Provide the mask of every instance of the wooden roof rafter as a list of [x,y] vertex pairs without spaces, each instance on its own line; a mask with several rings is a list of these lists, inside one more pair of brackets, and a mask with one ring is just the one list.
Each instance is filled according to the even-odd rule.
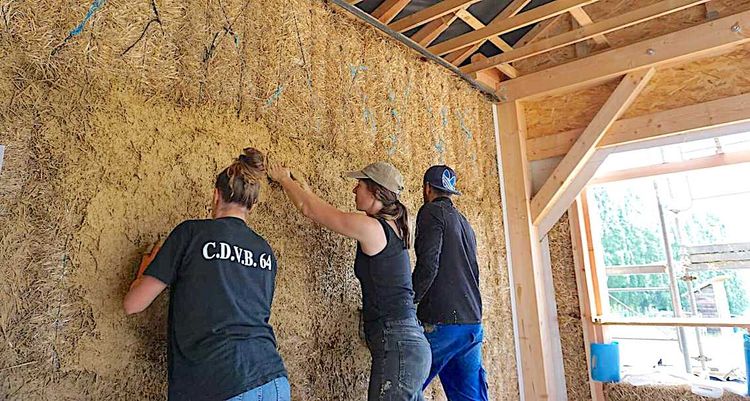
[[[550,95],[563,93],[592,86],[642,68],[672,65],[729,52],[750,41],[750,36],[743,29],[750,30],[750,11],[744,11],[682,30],[565,63],[503,82],[498,89],[498,96],[502,102],[516,100],[528,100]],[[579,29],[591,29],[595,24]]]
[[666,15],[703,3],[709,0],[663,0],[663,1],[638,9],[592,24],[523,46],[490,58],[479,63],[472,63],[461,68],[462,72],[471,73],[494,67],[501,64],[507,64],[596,37],[611,32],[622,29]]
[[[412,40],[432,54],[458,67],[468,80],[473,78],[498,91],[496,95],[502,99],[524,99],[532,89],[521,90],[518,98],[507,93],[521,87],[535,88],[538,84],[530,82],[546,81],[545,85],[552,87],[558,82],[543,75],[549,72],[556,72],[555,67],[525,75],[513,63],[568,46],[576,46],[577,58],[567,64],[585,60],[590,69],[598,69],[599,59],[588,59],[604,53],[597,53],[592,56],[586,43],[591,40],[600,46],[609,46],[607,34],[695,6],[705,4],[710,8],[709,0],[663,0],[638,9],[632,10],[594,22],[584,8],[600,0],[550,0],[528,7],[532,0],[506,0],[508,5],[490,20],[485,8],[471,7],[490,0],[442,0],[421,9],[409,0],[385,0],[376,5],[371,15],[389,28],[404,35],[408,34]],[[550,27],[559,26],[560,16],[569,15],[573,22],[573,29],[568,28],[553,36],[549,36]],[[502,36],[528,27],[532,29],[513,44],[507,42]],[[456,36],[456,21],[461,21],[474,30]],[[360,0],[340,0],[349,4],[373,4]],[[625,75],[629,71],[622,71],[611,75],[606,80]],[[493,69],[502,73],[479,74],[487,69]],[[434,42],[445,33],[448,37],[438,43]],[[477,54],[483,54],[487,57],[474,57],[475,62],[467,61]],[[486,42],[492,43],[495,47],[481,47]],[[572,90],[576,87],[566,87],[562,90]],[[708,12],[713,17],[717,14]]]

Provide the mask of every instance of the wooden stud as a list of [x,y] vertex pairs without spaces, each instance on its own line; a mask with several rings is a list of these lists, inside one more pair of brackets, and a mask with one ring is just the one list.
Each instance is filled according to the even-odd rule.
[[[538,226],[542,220],[557,221],[586,184],[586,181],[578,186],[572,185],[589,162],[598,164],[599,160],[591,159],[597,149],[597,145],[612,125],[627,109],[646,85],[654,74],[655,70],[651,68],[646,70],[633,72],[624,78],[579,138],[532,200],[531,207],[534,224]],[[595,167],[591,174],[585,181],[591,178],[595,172]],[[546,234],[545,230],[539,233]]]
[[428,50],[437,55],[442,55],[453,51],[514,30],[530,25],[569,11],[570,9],[593,3],[598,0],[557,0],[504,20],[493,23],[481,29],[447,40],[436,45],[431,46]]
[[427,23],[461,9],[464,9],[471,5],[481,0],[444,0],[433,5],[402,18],[390,24],[389,27],[395,31],[399,32],[403,32],[413,28]]
[[533,98],[588,87],[639,69],[685,62],[729,52],[750,41],[750,36],[744,31],[750,31],[750,11],[746,11],[683,30],[605,52],[533,73],[502,83],[497,94],[501,101],[508,101]]
[[703,3],[708,0],[665,0],[660,2],[635,10],[583,27],[521,47],[517,47],[512,50],[490,58],[483,62],[475,65],[473,63],[462,68],[462,72],[469,73],[493,67],[500,64],[518,61],[556,49],[581,42],[601,34],[612,32],[679,11]]
[[[554,390],[552,383],[555,378],[550,376],[551,371],[547,366],[554,363],[562,364],[562,360],[553,360],[549,355],[552,339],[544,331],[547,327],[541,315],[540,290],[541,275],[539,271],[543,264],[539,238],[532,224],[529,206],[530,192],[530,180],[525,152],[525,120],[522,106],[517,102],[510,102],[497,106],[493,104],[496,128],[495,132],[499,158],[499,167],[502,183],[503,211],[505,221],[507,254],[510,280],[512,288],[511,299],[513,304],[514,322],[519,383],[522,399],[530,401],[556,399],[555,394],[550,394],[550,389]],[[546,367],[540,369],[540,363]]]
[[377,19],[384,24],[388,24],[409,4],[410,0],[386,0],[372,12],[372,16]]
[[[614,151],[630,147],[627,145],[693,132],[697,134],[702,130],[717,128],[750,122],[750,94],[744,94],[669,110],[617,121],[606,134],[598,146],[602,148],[610,148]],[[528,156],[530,160],[539,160],[566,154],[584,130],[576,129],[552,135],[531,139],[527,143]],[[725,134],[732,134],[737,132],[729,131]]]

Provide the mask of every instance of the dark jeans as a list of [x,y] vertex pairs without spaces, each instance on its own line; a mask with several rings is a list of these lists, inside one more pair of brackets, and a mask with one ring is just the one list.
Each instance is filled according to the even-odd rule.
[[431,352],[429,343],[425,338],[423,329],[415,317],[407,319],[364,324],[367,343],[372,357],[371,371],[368,392],[368,401],[423,401],[422,386],[429,374],[431,363]]

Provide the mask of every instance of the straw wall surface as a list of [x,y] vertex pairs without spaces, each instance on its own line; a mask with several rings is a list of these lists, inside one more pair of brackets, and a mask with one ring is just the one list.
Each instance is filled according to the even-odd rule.
[[557,314],[562,350],[568,400],[584,401],[591,399],[583,337],[583,332],[577,287],[576,281],[569,221],[566,213],[550,231],[548,236],[553,282],[557,304]]
[[[341,173],[379,159],[391,160],[408,179],[404,199],[413,219],[421,202],[421,174],[432,163],[445,162],[455,167],[464,196],[456,200],[478,235],[485,317],[485,358],[492,400],[517,400],[518,392],[491,109],[485,99],[441,67],[422,61],[413,52],[318,1],[94,1],[11,1],[0,1],[0,144],[8,145],[0,182],[0,398],[15,400],[163,399],[166,390],[165,295],[146,312],[136,317],[125,317],[120,306],[142,251],[184,219],[207,217],[214,175],[246,146],[261,148],[274,160],[291,165],[325,200],[352,211],[352,183],[341,178]],[[270,242],[280,261],[272,320],[297,400],[364,400],[370,359],[356,331],[360,291],[352,270],[354,243],[301,219],[276,186],[264,185],[259,206],[249,224]],[[443,399],[438,385],[431,387],[428,398]]]
[[[605,394],[608,401],[631,401],[654,400],[696,401],[703,401],[711,398],[698,395],[692,393],[689,386],[634,386],[626,384],[607,384],[605,387]],[[724,395],[719,399],[727,401],[739,401],[746,400],[749,398],[724,391]]]

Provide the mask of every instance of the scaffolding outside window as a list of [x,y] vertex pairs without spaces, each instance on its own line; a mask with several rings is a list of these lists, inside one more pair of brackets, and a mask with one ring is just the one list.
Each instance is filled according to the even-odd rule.
[[[603,318],[615,319],[659,320],[664,318],[701,319],[748,319],[750,312],[750,220],[746,207],[750,200],[750,164],[750,133],[610,155],[586,192],[597,264],[605,267],[604,291],[600,291]],[[657,367],[722,379],[745,379],[742,331],[731,327],[667,327],[612,326],[607,330],[612,339],[621,343],[624,369],[634,371]]]

